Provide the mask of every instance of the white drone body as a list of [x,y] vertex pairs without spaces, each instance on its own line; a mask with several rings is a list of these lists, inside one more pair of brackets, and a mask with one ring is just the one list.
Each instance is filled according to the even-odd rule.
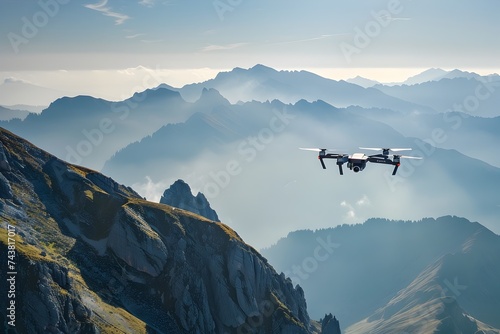
[[412,148],[374,148],[360,147],[360,149],[382,151],[382,154],[368,155],[362,153],[346,154],[332,153],[334,150],[315,148],[301,148],[299,149],[319,152],[318,158],[324,170],[327,169],[323,159],[335,159],[338,166],[340,175],[343,175],[343,164],[346,163],[348,168],[356,173],[362,171],[366,166],[367,162],[395,165],[394,167],[392,175],[396,175],[399,166],[400,166],[400,158],[415,159],[423,159],[420,157],[408,156],[397,154],[392,154],[392,159],[390,156],[390,152],[408,151]]

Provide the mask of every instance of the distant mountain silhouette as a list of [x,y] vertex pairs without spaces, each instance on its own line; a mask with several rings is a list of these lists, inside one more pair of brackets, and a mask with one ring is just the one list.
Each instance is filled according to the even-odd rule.
[[410,77],[401,83],[402,84],[407,85],[411,85],[418,84],[430,81],[435,81],[439,80],[449,72],[439,68],[430,68],[418,74],[411,77]]
[[11,78],[7,78],[0,85],[0,105],[14,105],[18,104],[37,105],[48,105],[55,100],[64,96],[77,95],[70,92],[53,89],[32,84],[24,81]]
[[210,97],[204,98],[198,103],[186,103],[177,92],[162,88],[163,89],[149,90],[135,94],[125,101],[113,102],[86,96],[79,96],[72,98],[65,97],[55,101],[40,114],[32,114],[22,121],[0,122],[2,126],[36,143],[53,154],[74,163],[84,164],[96,169],[102,168],[104,162],[120,149],[151,134],[166,124],[182,122],[189,118],[193,113],[204,110],[214,104],[219,105],[222,100],[212,101]]
[[8,108],[0,106],[0,121],[8,121],[14,119],[18,119],[22,120],[26,118],[30,113],[29,111],[25,110],[15,110]]
[[[284,272],[303,287],[308,299],[311,314],[316,317],[320,311],[315,307],[332,309],[342,321],[342,326],[348,327],[346,333],[383,333],[388,334],[420,332],[453,333],[474,333],[481,329],[500,328],[500,320],[497,315],[500,310],[500,289],[497,283],[500,279],[500,237],[479,224],[457,217],[448,216],[435,219],[427,218],[417,222],[371,219],[360,225],[346,225],[322,230],[293,232],[262,252],[277,269]],[[463,316],[464,311],[470,316]]]
[[394,86],[376,85],[375,88],[389,95],[407,101],[424,105],[440,112],[453,111],[457,111],[466,113],[475,116],[491,117],[500,116],[497,106],[500,104],[500,77],[493,77],[479,79],[462,77],[444,78],[437,81],[431,81],[419,84]]
[[416,109],[427,112],[431,110],[416,103],[412,103],[388,96],[375,89],[362,87],[345,81],[337,81],[325,78],[307,71],[279,71],[259,64],[249,69],[235,68],[228,72],[221,72],[213,79],[200,83],[186,85],[178,90],[186,100],[191,101],[198,99],[203,88],[213,88],[217,90],[232,103],[240,101],[246,102],[254,100],[263,102],[267,100],[271,101],[277,99],[285,103],[294,103],[302,99],[310,101],[322,100],[338,107],[344,107],[352,105],[357,105],[365,107],[377,107],[408,111]]
[[463,71],[456,69],[449,71],[444,70],[439,68],[431,68],[411,77],[400,83],[394,83],[389,85],[414,85],[432,81],[438,81],[442,79],[467,78],[466,79],[478,79],[497,81],[499,80],[498,74],[494,74],[489,76],[482,76],[476,73],[472,72]]
[[346,80],[346,82],[358,85],[362,87],[367,88],[372,87],[378,84],[380,84],[380,82],[362,77],[360,76],[356,76],[356,77],[349,79]]
[[40,113],[48,106],[36,105],[16,104],[14,105],[3,105],[3,107],[13,110],[27,111],[33,113]]

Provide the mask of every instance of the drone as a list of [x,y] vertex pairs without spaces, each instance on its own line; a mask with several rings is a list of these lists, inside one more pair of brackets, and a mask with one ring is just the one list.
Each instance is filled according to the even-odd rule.
[[339,169],[340,175],[343,175],[343,164],[347,162],[347,167],[354,172],[357,173],[363,170],[368,162],[383,164],[394,165],[392,175],[396,175],[399,166],[400,166],[400,158],[411,159],[423,159],[420,157],[408,156],[397,154],[392,154],[392,159],[390,156],[392,152],[408,151],[412,148],[379,148],[359,147],[359,149],[366,150],[382,151],[381,154],[368,155],[368,156],[363,153],[345,154],[333,153],[334,150],[315,148],[299,148],[302,150],[306,150],[319,152],[318,158],[324,170],[327,169],[323,159],[336,159],[336,163]]

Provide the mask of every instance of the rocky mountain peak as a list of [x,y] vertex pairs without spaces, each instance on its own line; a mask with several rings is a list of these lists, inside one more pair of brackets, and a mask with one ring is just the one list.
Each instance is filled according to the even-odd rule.
[[160,203],[165,204],[185,210],[195,213],[213,221],[220,221],[215,211],[211,207],[206,197],[200,192],[194,197],[188,184],[182,180],[179,179],[170,186],[164,193],[160,200]]

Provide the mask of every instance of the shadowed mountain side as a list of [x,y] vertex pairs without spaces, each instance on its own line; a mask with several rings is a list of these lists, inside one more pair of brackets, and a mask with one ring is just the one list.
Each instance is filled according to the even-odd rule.
[[223,105],[228,102],[221,98],[215,98],[206,90],[199,101],[195,103],[186,103],[178,93],[167,89],[156,89],[134,94],[131,98],[123,101],[113,102],[86,96],[58,99],[40,114],[31,114],[23,121],[0,122],[2,126],[36,143],[42,148],[59,157],[73,163],[83,164],[96,169],[102,168],[104,161],[110,158],[115,152],[131,143],[151,134],[166,124],[182,122],[189,118],[194,112],[209,110],[214,105]]
[[[7,232],[16,234],[16,330],[28,333],[50,330],[54,332],[199,333],[235,333],[250,329],[257,333],[310,333],[308,316],[303,291],[277,273],[258,252],[243,242],[237,233],[223,223],[215,223],[195,214],[166,205],[144,201],[132,190],[93,170],[66,163],[5,130],[0,128],[0,182],[1,250],[7,254]],[[2,261],[1,280],[6,280],[6,261]],[[7,297],[7,285],[2,283],[1,293]],[[7,298],[2,298],[0,307],[6,309]]]
[[323,100],[337,107],[344,107],[352,105],[357,105],[365,107],[378,107],[404,111],[420,110],[422,112],[434,112],[430,108],[424,107],[417,102],[411,103],[385,94],[376,89],[363,87],[343,81],[337,81],[325,78],[307,71],[279,71],[263,65],[257,65],[249,69],[236,68],[228,72],[220,72],[215,78],[201,83],[186,85],[178,90],[186,100],[191,101],[198,99],[203,88],[213,88],[217,90],[232,103],[240,101],[270,101],[277,99],[285,103],[294,103],[302,99],[310,101]]
[[386,94],[400,99],[429,107],[439,112],[454,111],[467,113],[473,116],[491,117],[500,116],[500,112],[497,107],[500,103],[500,77],[496,76],[481,79],[463,78],[444,79],[413,85],[390,86],[376,85],[373,89],[377,89]]
[[[261,250],[278,271],[282,271],[303,287],[307,296],[310,314],[317,317],[325,307],[332,310],[342,320],[342,326],[347,327],[370,316],[369,321],[381,326],[392,320],[397,321],[397,317],[391,318],[397,311],[389,306],[402,299],[406,289],[414,288],[412,298],[404,301],[417,309],[433,308],[440,302],[431,298],[441,298],[440,292],[447,290],[446,296],[453,295],[452,288],[459,289],[455,296],[464,310],[476,318],[498,328],[498,318],[494,318],[500,309],[498,282],[500,271],[499,250],[500,238],[478,223],[472,223],[465,219],[448,216],[435,219],[426,219],[416,222],[392,221],[381,219],[371,219],[360,225],[345,225],[334,228],[311,231],[306,230],[293,232],[269,248]],[[432,291],[417,285],[418,276],[435,285]],[[416,313],[409,313],[403,324],[411,325],[411,317],[423,327],[427,322],[420,323]],[[366,324],[360,322],[357,333],[368,333],[374,327],[364,330]],[[408,308],[402,302],[397,309],[405,312]],[[382,331],[375,333],[403,333],[403,331]],[[424,305],[431,300],[433,305]],[[376,322],[382,316],[383,322]]]
[[424,270],[406,288],[402,290],[383,307],[378,310],[372,315],[360,322],[349,327],[346,333],[411,333],[415,332],[450,333],[500,333],[500,320],[498,316],[500,309],[500,291],[498,284],[500,277],[500,238],[485,229],[479,229],[465,241],[460,250],[453,254],[446,254]]

